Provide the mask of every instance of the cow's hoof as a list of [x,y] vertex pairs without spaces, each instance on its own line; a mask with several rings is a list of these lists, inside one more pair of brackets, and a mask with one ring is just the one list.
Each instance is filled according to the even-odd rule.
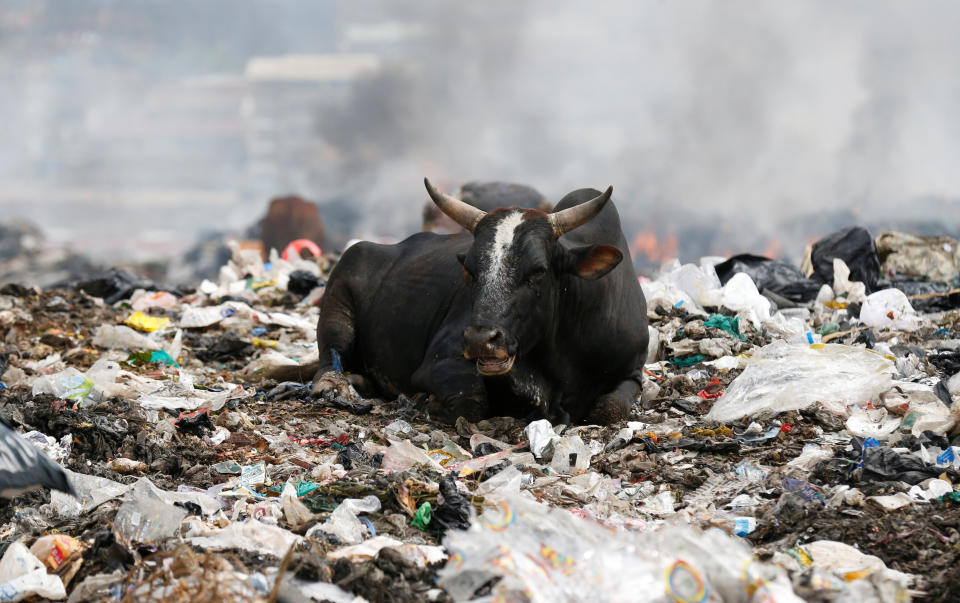
[[351,397],[355,395],[352,390],[351,385],[346,375],[338,371],[329,371],[315,379],[311,393],[315,397],[325,397],[331,395],[338,397]]
[[604,395],[599,398],[593,410],[588,417],[587,423],[606,425],[624,421],[630,418],[631,408],[630,402],[614,395]]

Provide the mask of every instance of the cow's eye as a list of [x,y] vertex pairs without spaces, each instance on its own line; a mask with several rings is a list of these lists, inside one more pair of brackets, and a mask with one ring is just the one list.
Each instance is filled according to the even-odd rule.
[[462,267],[462,276],[464,281],[467,285],[471,285],[474,281],[474,277],[466,267]]
[[528,283],[533,284],[537,283],[542,279],[546,272],[544,268],[539,268],[531,271],[527,274],[526,279]]

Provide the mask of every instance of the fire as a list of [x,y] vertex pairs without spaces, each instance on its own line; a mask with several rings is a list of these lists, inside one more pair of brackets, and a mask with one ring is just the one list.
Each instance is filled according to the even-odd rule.
[[640,253],[649,261],[653,263],[660,263],[668,259],[677,257],[678,243],[677,237],[673,235],[666,236],[661,243],[656,233],[652,231],[648,230],[637,234],[630,246],[630,252],[636,258]]
[[777,239],[772,239],[768,245],[761,255],[764,257],[776,259],[779,255],[781,250],[781,242]]

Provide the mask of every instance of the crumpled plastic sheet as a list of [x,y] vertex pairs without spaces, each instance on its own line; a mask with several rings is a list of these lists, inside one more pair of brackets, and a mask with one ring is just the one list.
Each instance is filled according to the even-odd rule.
[[236,521],[221,529],[207,529],[188,532],[185,540],[189,543],[199,547],[217,550],[236,548],[256,553],[267,553],[282,559],[286,554],[290,547],[302,541],[301,537],[285,529],[254,520],[249,520],[244,522]]
[[743,373],[734,380],[705,417],[708,420],[727,422],[746,417],[768,417],[784,411],[802,409],[819,401],[828,409],[839,414],[846,414],[847,407],[853,404],[864,404],[874,399],[892,386],[893,363],[879,354],[863,348],[837,344],[797,345],[776,341],[755,352]]
[[554,508],[517,496],[501,502],[478,517],[467,531],[449,531],[444,541],[451,558],[440,573],[439,584],[457,601],[470,601],[477,589],[500,576],[491,593],[493,599],[543,602],[594,600],[601,591],[605,601],[637,601],[639,592],[649,601],[748,601],[775,600],[779,602],[799,602],[783,570],[753,561],[750,546],[716,529],[704,532],[685,525],[668,526],[656,532],[641,533],[609,528],[597,522],[583,519],[566,510]]

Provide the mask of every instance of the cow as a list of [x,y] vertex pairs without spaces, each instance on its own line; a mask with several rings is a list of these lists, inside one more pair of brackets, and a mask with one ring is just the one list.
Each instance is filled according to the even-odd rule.
[[[503,207],[512,207],[533,208],[548,211],[553,207],[544,196],[532,187],[520,184],[493,181],[489,182],[472,181],[463,184],[455,196],[466,203],[484,211],[489,211]],[[445,234],[452,234],[463,232],[463,228],[441,211],[431,199],[424,204],[422,228],[423,231]]]
[[616,208],[608,190],[579,189],[566,195],[550,213],[536,209],[509,207],[486,212],[437,190],[425,179],[426,189],[436,206],[465,230],[457,235],[418,233],[395,245],[357,243],[348,249],[330,275],[318,323],[319,368],[312,384],[314,395],[346,395],[350,384],[390,396],[425,392],[431,395],[426,408],[439,420],[452,421],[461,416],[472,421],[495,415],[605,424],[625,419],[641,390],[648,340],[646,304],[633,267]]

